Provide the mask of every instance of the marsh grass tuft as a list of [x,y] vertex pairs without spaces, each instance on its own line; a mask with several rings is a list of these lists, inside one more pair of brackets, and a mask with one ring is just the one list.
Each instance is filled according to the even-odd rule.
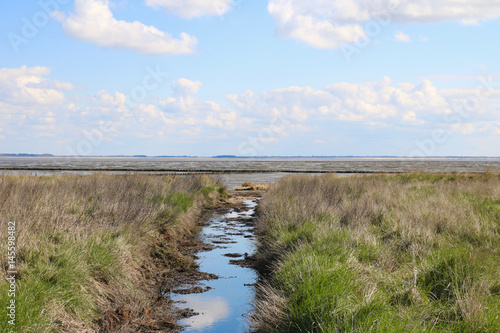
[[[356,176],[342,178],[332,175],[317,177],[296,176],[283,179],[265,193],[260,204],[258,226],[261,242],[258,254],[265,281],[260,285],[253,318],[255,326],[264,332],[500,332],[500,207],[500,175],[491,173],[479,174],[413,174]],[[265,315],[269,311],[275,314],[272,318]]]

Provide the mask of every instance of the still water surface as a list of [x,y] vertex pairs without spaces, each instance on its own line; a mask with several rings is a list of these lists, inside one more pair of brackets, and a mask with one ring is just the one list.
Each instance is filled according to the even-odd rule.
[[[240,213],[233,210],[228,213],[215,216],[203,229],[200,236],[204,242],[216,246],[213,250],[199,253],[197,262],[201,271],[218,275],[220,279],[203,282],[212,289],[200,294],[173,294],[169,296],[181,308],[190,308],[199,314],[180,321],[179,324],[185,326],[184,332],[247,332],[249,325],[246,317],[251,310],[251,302],[254,297],[254,290],[253,286],[257,278],[257,273],[253,269],[230,264],[230,260],[243,258],[245,254],[252,255],[256,249],[253,229],[250,222],[255,212],[256,200],[247,200],[243,203],[248,208]],[[228,254],[241,254],[240,257],[231,258],[223,255]]]

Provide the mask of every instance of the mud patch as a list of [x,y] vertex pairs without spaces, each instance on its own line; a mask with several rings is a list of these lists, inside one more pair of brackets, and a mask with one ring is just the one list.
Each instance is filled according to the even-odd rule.
[[191,309],[187,309],[187,308],[185,309],[181,309],[176,312],[177,316],[180,318],[188,318],[200,314],[196,312],[195,312]]
[[250,257],[245,257],[244,259],[234,260],[230,260],[229,263],[233,265],[237,265],[241,267],[250,268],[254,268],[256,264],[256,261],[254,257],[252,256]]
[[238,242],[234,241],[227,241],[222,240],[218,241],[214,241],[211,243],[216,244],[233,244]]
[[238,253],[227,253],[225,254],[224,255],[224,256],[234,258],[242,257],[245,255]]
[[198,286],[194,287],[193,287],[185,289],[179,289],[172,291],[172,293],[177,294],[192,294],[203,293],[208,291],[212,289],[211,287],[207,287],[203,288]]

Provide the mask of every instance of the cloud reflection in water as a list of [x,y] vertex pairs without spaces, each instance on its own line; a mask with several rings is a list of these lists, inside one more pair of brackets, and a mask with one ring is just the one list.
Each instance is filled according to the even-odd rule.
[[228,317],[230,312],[227,302],[219,297],[206,297],[199,295],[187,295],[182,297],[182,301],[187,303],[182,305],[191,309],[200,314],[189,318],[182,321],[182,324],[189,326],[186,331],[193,330],[200,330]]

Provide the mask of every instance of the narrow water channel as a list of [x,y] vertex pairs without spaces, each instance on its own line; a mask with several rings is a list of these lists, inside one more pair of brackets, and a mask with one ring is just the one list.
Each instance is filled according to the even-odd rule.
[[220,277],[215,280],[201,281],[207,291],[199,294],[172,294],[171,298],[179,308],[188,308],[193,310],[196,315],[181,320],[179,324],[185,327],[184,332],[248,332],[249,325],[247,316],[251,309],[251,303],[254,298],[254,284],[257,278],[257,274],[254,269],[238,265],[244,261],[245,257],[253,254],[256,249],[254,234],[253,230],[255,209],[258,199],[250,199],[243,202],[243,209],[237,209],[231,208],[229,212],[215,215],[203,228],[200,235],[202,241],[213,246],[212,250],[198,253],[198,262],[200,271],[214,274]]

